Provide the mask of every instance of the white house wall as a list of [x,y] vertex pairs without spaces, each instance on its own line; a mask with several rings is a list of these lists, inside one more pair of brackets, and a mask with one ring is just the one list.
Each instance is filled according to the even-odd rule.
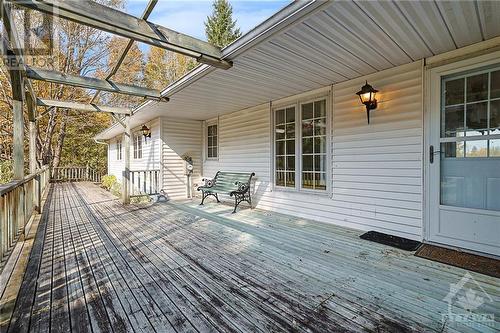
[[[151,129],[151,138],[147,138],[145,143],[143,138],[142,153],[142,158],[138,159],[133,158],[133,143],[131,140],[130,149],[130,171],[147,170],[160,170],[160,146],[161,142],[160,137],[160,118],[157,118],[145,124]],[[123,137],[121,136],[113,138],[109,141],[108,150],[108,175],[115,175],[120,182],[123,174],[124,169],[124,140],[122,140],[122,159],[117,161],[117,141]],[[140,132],[140,126],[132,130],[132,134]]]
[[[256,173],[254,202],[261,208],[364,230],[376,230],[413,239],[422,239],[422,147],[423,143],[422,78],[422,63],[418,61],[333,86],[331,115],[332,123],[331,147],[332,153],[331,172],[332,186],[330,195],[319,195],[296,192],[273,190],[272,181],[272,144],[270,107],[265,105],[261,107],[220,116],[219,121],[219,160],[205,160],[203,167],[203,177],[213,177],[217,170],[251,172]],[[371,112],[371,124],[367,126],[366,111],[355,94],[366,80],[380,91],[378,109]]]
[[192,157],[193,161],[193,184],[200,180],[201,172],[202,129],[202,121],[179,119],[170,119],[166,117],[161,117],[162,129],[161,135],[162,139],[162,187],[170,199],[185,199],[187,195],[187,178],[185,174],[185,163],[182,157],[186,154]]

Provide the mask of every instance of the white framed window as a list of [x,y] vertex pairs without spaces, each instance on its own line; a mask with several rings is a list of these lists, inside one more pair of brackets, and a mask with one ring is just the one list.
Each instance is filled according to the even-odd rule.
[[295,170],[296,160],[296,106],[294,105],[274,110],[275,122],[274,128],[275,146],[275,186],[282,187],[295,188],[296,184],[296,174]]
[[207,126],[206,137],[206,141],[207,159],[217,159],[218,157],[218,124],[216,123],[208,123]]
[[300,185],[302,189],[307,189],[325,191],[327,187],[327,125],[326,98],[321,100],[311,101],[305,103],[301,103],[301,158],[301,181]]
[[122,160],[122,139],[118,139],[120,140],[117,140],[116,145],[116,152],[117,154],[116,159],[118,160]]
[[133,145],[133,158],[136,159],[141,159],[142,157],[142,146],[143,142],[142,141],[142,137],[143,137],[141,133],[139,133],[134,136]]
[[275,108],[273,112],[274,154],[274,184],[276,188],[306,191],[317,193],[327,193],[328,185],[328,151],[329,133],[327,105],[327,97],[322,97],[306,101],[298,101],[294,104]]

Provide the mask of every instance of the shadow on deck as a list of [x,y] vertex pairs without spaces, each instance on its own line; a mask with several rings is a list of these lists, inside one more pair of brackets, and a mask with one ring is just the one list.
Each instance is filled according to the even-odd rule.
[[[195,203],[157,203],[147,207],[123,206],[108,193],[89,183],[61,183],[52,185],[8,330],[15,333],[40,331],[65,332],[393,332],[493,332],[499,330],[500,279],[470,273],[493,301],[484,300],[480,311],[494,314],[496,322],[477,322],[472,327],[441,319],[450,311],[445,298],[450,290],[450,284],[457,283],[468,271],[414,257],[411,253],[360,240],[357,231],[258,210],[242,210],[233,215],[229,206],[212,204],[200,207]],[[461,307],[453,305],[451,311],[459,311]]]

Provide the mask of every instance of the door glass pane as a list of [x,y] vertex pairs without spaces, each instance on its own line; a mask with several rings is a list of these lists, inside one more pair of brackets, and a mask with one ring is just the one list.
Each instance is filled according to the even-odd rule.
[[315,183],[314,185],[315,189],[326,190],[326,174],[324,173],[316,173],[315,176]]
[[498,70],[491,73],[491,84],[490,98],[500,98],[500,70]]
[[481,103],[467,104],[466,109],[466,127],[467,129],[466,136],[472,136],[488,134],[487,108],[488,102],[483,102]]
[[491,101],[490,104],[490,134],[500,134],[500,98],[499,100]]
[[441,151],[444,156],[448,158],[460,158],[464,157],[465,147],[464,141],[459,141],[461,142],[454,142],[442,143],[441,146]]
[[490,140],[489,147],[489,156],[492,157],[500,157],[500,139],[495,139],[497,140]]
[[486,140],[478,140],[476,141],[467,141],[465,144],[466,149],[465,153],[465,157],[471,158],[472,157],[487,157],[488,147],[487,149],[488,141]]
[[445,106],[460,104],[464,103],[464,91],[465,85],[464,80],[462,77],[461,79],[451,80],[445,82]]
[[481,74],[472,76],[466,78],[467,84],[467,102],[470,102],[486,100],[488,97],[488,73]]
[[451,137],[464,136],[464,105],[459,105],[457,106],[445,107],[443,116],[443,120],[444,124],[442,134],[443,137]]

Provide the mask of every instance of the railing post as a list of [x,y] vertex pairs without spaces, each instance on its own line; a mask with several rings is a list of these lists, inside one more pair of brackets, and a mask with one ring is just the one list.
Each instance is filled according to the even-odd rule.
[[132,137],[131,129],[130,124],[130,116],[126,115],[125,118],[125,126],[126,124],[124,139],[125,146],[124,152],[125,156],[124,161],[124,170],[122,178],[122,200],[124,204],[130,204],[130,144]]
[[42,179],[41,174],[38,174],[36,177],[37,189],[37,199],[36,210],[40,215],[41,211],[41,205],[42,187]]

